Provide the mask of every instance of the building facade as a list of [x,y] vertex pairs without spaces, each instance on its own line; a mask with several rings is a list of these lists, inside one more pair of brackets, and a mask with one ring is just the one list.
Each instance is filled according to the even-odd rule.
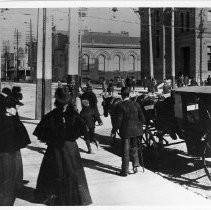
[[[79,58],[79,74],[83,80],[90,79],[97,82],[103,79],[109,80],[110,79],[114,79],[120,76],[125,78],[128,76],[132,76],[136,77],[137,82],[141,79],[140,70],[140,37],[130,37],[128,32],[115,33],[107,32],[109,33],[93,32],[85,31],[81,38],[81,47]],[[53,39],[53,79],[54,81],[58,80],[65,81],[67,73],[68,50],[67,43],[68,39],[67,32],[63,31],[57,31]]]
[[2,80],[14,80],[18,77],[21,80],[30,80],[31,78],[31,72],[30,68],[28,64],[28,52],[27,48],[23,49],[22,47],[19,47],[18,54],[18,58],[17,56],[17,52],[11,52],[10,47],[11,49],[9,41],[3,41],[3,48],[1,56],[2,58],[2,66],[1,70],[2,76]]
[[[199,83],[201,78],[203,82],[211,72],[211,8],[174,8],[175,48],[175,73],[176,77],[181,73],[190,77],[195,77]],[[171,8],[151,8],[152,40],[153,56],[154,78],[161,81],[164,77],[171,78],[171,16],[172,12]],[[143,75],[150,76],[149,53],[149,12],[148,8],[140,8],[141,22],[141,43],[142,47],[141,51],[142,65],[141,67]]]

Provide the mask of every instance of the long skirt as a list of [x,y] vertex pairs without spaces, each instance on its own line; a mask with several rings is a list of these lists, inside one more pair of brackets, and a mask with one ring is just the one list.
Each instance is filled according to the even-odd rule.
[[14,204],[16,196],[19,190],[21,190],[23,181],[23,170],[22,159],[20,151],[15,151],[17,152],[5,153],[0,153],[0,206],[11,206]]
[[65,142],[61,148],[56,148],[49,146],[48,147],[44,156],[39,172],[35,194],[36,200],[47,205],[64,206],[62,205],[70,206],[90,205],[92,202],[88,187],[84,170],[82,165],[81,158],[78,147],[76,142]]

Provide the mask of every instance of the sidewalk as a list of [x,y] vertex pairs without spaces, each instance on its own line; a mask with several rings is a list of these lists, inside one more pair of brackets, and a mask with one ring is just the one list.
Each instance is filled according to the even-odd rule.
[[[109,118],[103,118],[103,126],[95,128],[98,134],[101,138],[100,143],[102,148],[98,152],[93,144],[94,154],[86,154],[87,149],[85,143],[81,138],[77,141],[80,149],[91,195],[93,202],[92,206],[106,206],[104,205],[116,206],[135,205],[150,207],[156,206],[156,210],[160,205],[162,208],[170,206],[171,207],[166,209],[172,209],[172,207],[186,206],[185,208],[191,207],[191,209],[202,209],[201,205],[205,210],[205,206],[211,205],[211,201],[190,191],[179,185],[169,181],[163,178],[159,175],[145,169],[144,173],[133,174],[126,177],[120,177],[115,174],[116,171],[120,170],[121,162],[120,154],[115,152],[110,145],[110,139],[111,123]],[[17,206],[38,205],[33,203],[33,191],[35,188],[39,170],[46,146],[38,141],[32,134],[38,121],[34,120],[35,114],[36,84],[17,84],[21,85],[24,97],[23,100],[24,106],[19,109],[19,113],[29,133],[32,143],[27,147],[29,148],[22,149],[22,153],[24,170],[24,180],[29,181],[24,187],[24,192],[22,196],[16,199],[15,205]],[[102,90],[94,90],[97,95],[101,115],[103,112],[101,104],[103,98],[99,95]],[[52,103],[54,100],[54,93],[56,84],[52,84]]]
[[[102,147],[97,151],[96,147],[92,145],[95,154],[86,154],[87,149],[85,142],[81,139],[77,140],[81,153],[81,154],[90,191],[93,202],[92,206],[118,205],[119,206],[131,205],[148,206],[170,206],[174,207],[183,206],[189,207],[194,205],[194,208],[203,206],[203,210],[206,206],[211,205],[211,200],[206,199],[192,192],[185,189],[177,184],[173,183],[146,169],[144,173],[142,172],[141,167],[138,174],[132,174],[126,177],[121,177],[116,175],[115,172],[120,170],[121,162],[121,158],[113,152],[109,145],[110,125],[110,118],[103,118],[104,123],[102,127],[97,127],[97,133],[103,137],[100,142]],[[24,123],[30,135],[32,143],[28,148],[23,149],[22,152],[24,171],[24,180],[28,180],[30,182],[24,186],[24,195],[20,198],[16,199],[15,205],[18,206],[37,205],[32,202],[33,189],[35,188],[40,165],[43,157],[43,153],[46,146],[38,141],[32,134],[38,121],[32,120],[24,120]]]

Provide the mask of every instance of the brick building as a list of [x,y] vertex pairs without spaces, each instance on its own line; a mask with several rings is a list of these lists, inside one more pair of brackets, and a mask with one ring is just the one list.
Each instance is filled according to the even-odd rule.
[[[81,72],[79,72],[83,80],[88,78],[94,81],[98,81],[102,79],[114,79],[119,76],[125,77],[128,76],[135,76],[137,80],[141,80],[140,69],[140,37],[130,37],[128,32],[114,33],[108,32],[108,33],[84,31],[84,33],[82,36],[82,43],[81,64]],[[53,37],[53,79],[54,81],[58,80],[65,81],[67,72],[68,50],[67,44],[68,38],[66,31],[57,31]]]
[[[203,82],[211,72],[211,8],[174,8],[175,14],[175,73],[176,77],[180,72],[190,77],[195,77],[199,83],[201,74]],[[153,58],[154,76],[157,80],[163,80],[163,57],[164,55],[166,60],[166,77],[171,78],[171,8],[151,8],[152,34]],[[140,8],[141,20],[141,57],[142,61],[141,67],[143,75],[150,75],[149,71],[149,30],[148,23],[149,25],[148,8]],[[165,26],[165,55],[164,54],[163,45],[163,22]],[[201,39],[200,32],[202,31],[202,37]],[[200,52],[202,56],[200,60]],[[201,40],[202,45],[199,44]]]

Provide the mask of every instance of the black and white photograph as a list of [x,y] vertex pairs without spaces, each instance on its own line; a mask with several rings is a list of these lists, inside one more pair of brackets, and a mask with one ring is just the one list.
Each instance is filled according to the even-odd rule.
[[6,0],[0,2],[0,206],[34,206],[38,207],[55,206],[117,207],[161,209],[181,208],[186,209],[207,209],[211,204],[211,1],[143,1],[91,1],[18,1]]

